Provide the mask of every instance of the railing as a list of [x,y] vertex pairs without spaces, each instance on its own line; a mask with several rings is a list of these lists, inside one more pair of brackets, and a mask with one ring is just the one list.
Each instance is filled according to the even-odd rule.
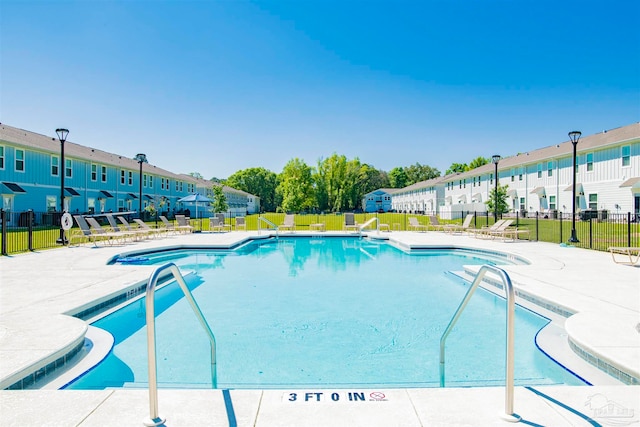
[[515,293],[509,276],[505,271],[497,267],[489,265],[483,265],[478,272],[473,282],[448,325],[443,334],[440,340],[440,386],[444,388],[445,382],[445,342],[452,329],[487,272],[490,271],[498,275],[502,280],[506,294],[506,302],[507,306],[506,317],[506,369],[505,392],[505,410],[502,418],[511,422],[516,422],[520,421],[520,417],[513,412],[514,389],[514,326],[515,304]]
[[271,229],[275,229],[276,233],[276,239],[278,236],[278,226],[271,221],[267,219],[262,216],[259,216],[258,219],[258,232],[262,231],[261,230],[261,223],[263,222],[271,226],[270,230]]
[[364,224],[360,225],[359,224],[359,229],[360,233],[368,226],[373,223],[376,222],[376,230],[379,231],[379,222],[377,217],[373,217],[366,221]]
[[168,263],[156,269],[151,275],[147,284],[146,293],[146,314],[148,357],[150,418],[143,420],[144,425],[149,426],[158,426],[164,424],[166,420],[160,417],[158,413],[157,376],[155,334],[155,313],[154,304],[155,288],[160,275],[166,270],[170,270],[173,276],[178,283],[186,298],[209,338],[211,349],[211,371],[212,387],[216,388],[217,382],[215,344],[215,338],[208,324],[188,287],[180,271],[176,265],[172,263]]

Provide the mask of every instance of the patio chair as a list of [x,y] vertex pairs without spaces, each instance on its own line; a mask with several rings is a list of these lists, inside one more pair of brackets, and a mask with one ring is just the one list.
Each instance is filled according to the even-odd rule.
[[96,241],[98,237],[92,234],[89,226],[85,220],[81,215],[74,215],[73,217],[75,221],[79,228],[78,229],[72,228],[69,234],[69,247],[71,247],[74,241],[80,241],[83,243],[86,241],[90,241],[94,243],[95,246],[97,246]]
[[226,223],[217,216],[214,216],[209,218],[210,225],[209,226],[209,230],[213,232],[222,232],[226,230],[231,231],[231,225]]
[[356,220],[355,221],[355,217],[354,213],[345,213],[344,215],[344,219],[343,230],[348,231],[360,231],[359,226]]
[[504,239],[508,232],[507,230],[510,225],[515,221],[510,219],[509,220],[505,220],[497,227],[495,229],[489,230],[485,233],[480,236],[494,239],[497,238],[502,238]]
[[185,215],[175,215],[176,220],[178,224],[178,225],[174,227],[176,228],[178,232],[190,233],[193,232],[193,226],[190,225]]
[[237,231],[242,228],[243,229],[246,231],[246,226],[245,217],[236,217],[235,220],[235,227],[236,231]]
[[408,217],[408,222],[409,222],[408,226],[408,230],[411,231],[425,231],[429,230],[427,225],[420,224],[417,217]]
[[111,245],[115,243],[124,243],[127,238],[131,238],[131,236],[121,232],[116,232],[111,229],[105,229],[98,223],[96,219],[91,217],[84,218],[85,219],[90,228],[91,234],[99,237],[101,241],[104,241]]
[[295,231],[295,219],[293,214],[285,214],[285,216],[282,224],[278,226],[278,230],[288,230]]

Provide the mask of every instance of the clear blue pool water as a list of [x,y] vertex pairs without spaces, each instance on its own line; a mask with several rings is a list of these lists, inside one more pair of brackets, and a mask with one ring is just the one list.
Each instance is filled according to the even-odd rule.
[[[146,255],[151,263],[175,262],[183,272],[193,270],[187,281],[217,340],[218,388],[258,388],[437,387],[439,383],[439,339],[469,285],[449,271],[462,271],[462,265],[507,262],[502,259],[475,255],[469,252],[437,250],[408,254],[386,243],[354,238],[283,238],[252,243],[236,251],[181,251]],[[479,288],[447,341],[446,386],[504,385],[505,321],[505,301]],[[156,296],[157,327],[158,381],[160,387],[211,388],[210,351],[208,340],[175,282],[158,290]],[[148,382],[144,299],[136,301],[93,324],[114,334],[116,344],[108,357],[98,366],[68,386],[73,389],[99,389],[113,387],[146,387]],[[581,382],[538,350],[534,341],[536,333],[547,323],[547,319],[517,307],[515,375],[517,385],[577,384]]]

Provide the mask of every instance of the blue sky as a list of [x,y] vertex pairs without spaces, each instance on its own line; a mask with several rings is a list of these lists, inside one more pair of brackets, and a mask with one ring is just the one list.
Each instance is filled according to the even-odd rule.
[[131,157],[142,151],[152,164],[179,173],[199,172],[206,178],[225,178],[239,169],[261,166],[279,173],[287,161],[297,156],[312,165],[336,152],[386,170],[419,162],[444,171],[454,162],[468,163],[478,156],[511,155],[569,140],[566,132],[576,129],[587,135],[640,121],[640,1],[568,1],[443,1],[282,0],[278,1],[0,1],[0,122],[53,137],[56,127],[68,127],[70,141]]

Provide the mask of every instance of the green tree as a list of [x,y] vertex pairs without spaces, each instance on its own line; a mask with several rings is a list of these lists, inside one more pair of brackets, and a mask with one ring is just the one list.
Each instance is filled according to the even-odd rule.
[[407,186],[407,176],[404,168],[400,167],[395,167],[388,174],[391,187],[394,188],[402,188]]
[[315,204],[315,198],[312,174],[312,168],[307,165],[302,159],[294,158],[287,163],[279,176],[279,183],[276,192],[281,198],[281,208],[286,212],[298,212],[312,208]]
[[481,166],[488,164],[492,160],[479,156],[470,163],[467,170],[472,170]]
[[425,181],[430,179],[435,178],[440,176],[440,171],[427,165],[422,165],[419,163],[417,163],[408,167],[403,168],[405,172],[407,178],[406,185],[411,185],[415,183]]
[[389,188],[390,186],[389,177],[386,171],[379,170],[372,166],[367,164],[362,164],[360,173],[363,175],[362,194],[362,196],[372,191],[382,188]]
[[498,217],[504,213],[508,212],[509,207],[507,201],[507,197],[508,185],[502,186],[498,184],[497,197],[495,187],[490,190],[488,199],[485,203],[488,211],[493,213],[495,212],[496,200],[497,202],[497,211]]
[[260,201],[261,209],[268,212],[275,212],[277,207],[276,198],[276,188],[278,184],[277,174],[262,167],[255,167],[237,171],[226,179],[226,185],[249,193],[260,197]]
[[452,163],[445,173],[445,175],[449,175],[455,173],[460,173],[464,172],[468,170],[468,164]]
[[214,184],[212,188],[214,195],[214,199],[212,204],[212,208],[214,212],[219,213],[223,213],[228,210],[228,206],[225,194],[224,193],[222,185]]

